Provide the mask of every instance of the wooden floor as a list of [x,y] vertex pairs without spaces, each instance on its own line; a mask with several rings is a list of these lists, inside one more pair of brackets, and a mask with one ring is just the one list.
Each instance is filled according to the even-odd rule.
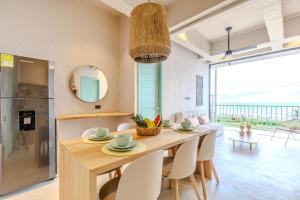
[[[218,137],[216,150],[215,165],[220,177],[221,182],[218,186],[214,180],[207,182],[208,200],[264,200],[268,199],[277,200],[300,200],[300,141],[290,141],[285,149],[285,140],[276,138],[271,142],[268,136],[263,137],[259,143],[257,149],[255,146],[251,153],[247,145],[239,144],[233,149],[232,142],[227,138],[236,132],[226,130],[225,135]],[[40,184],[26,190],[21,191],[17,193],[0,197],[0,200],[54,200],[58,200],[58,179],[51,182]],[[179,182],[179,187],[181,195],[181,199],[188,200],[196,200],[196,197],[188,179]],[[160,200],[167,200],[174,199],[174,190],[169,190],[166,183],[159,199]],[[201,191],[201,182],[199,176],[196,176],[199,190]],[[201,192],[202,199],[204,198]]]

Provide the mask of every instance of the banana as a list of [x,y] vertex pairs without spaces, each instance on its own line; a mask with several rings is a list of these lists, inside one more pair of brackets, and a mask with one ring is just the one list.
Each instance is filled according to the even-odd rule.
[[147,123],[147,128],[154,128],[156,126],[155,123],[148,118],[146,118],[145,121],[146,125]]

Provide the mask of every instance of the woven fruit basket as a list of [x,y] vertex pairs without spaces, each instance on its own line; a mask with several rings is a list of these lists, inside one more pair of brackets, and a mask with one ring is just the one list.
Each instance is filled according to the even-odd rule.
[[137,135],[142,136],[154,136],[158,135],[161,131],[162,122],[161,117],[160,115],[157,115],[153,121],[148,118],[145,118],[141,115],[135,115],[130,118],[135,122],[136,125],[136,129]]
[[144,136],[154,136],[158,135],[161,131],[161,127],[148,128],[140,127],[137,126],[136,129],[137,135]]

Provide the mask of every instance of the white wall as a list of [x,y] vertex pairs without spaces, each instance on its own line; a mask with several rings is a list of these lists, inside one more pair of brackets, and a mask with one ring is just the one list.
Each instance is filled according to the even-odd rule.
[[[169,58],[163,64],[163,106],[163,118],[173,118],[174,114],[181,111],[197,109],[202,110],[208,110],[209,102],[208,104],[209,84],[209,68],[208,64],[200,61],[195,54],[185,48],[174,43],[172,43],[172,52]],[[123,15],[120,19],[120,48],[119,85],[119,107],[121,111],[130,112],[136,112],[136,85],[137,81],[136,72],[136,64],[130,57],[128,53],[128,48],[129,18]],[[203,106],[196,107],[196,75],[202,75],[204,78],[204,93]],[[185,100],[185,97],[189,97],[191,100]]]
[[136,65],[134,61],[130,56],[128,52],[129,29],[129,18],[125,15],[120,17],[119,26],[119,39],[120,43],[119,50],[119,57],[120,61],[119,66],[119,72],[118,76],[119,82],[119,96],[120,94],[119,103],[119,107],[121,111],[126,112],[135,112],[136,108],[136,72]]
[[[196,54],[195,54],[183,47],[175,43],[172,43],[172,51],[170,57],[163,64],[163,117],[166,119],[170,119],[174,120],[174,114],[178,112],[190,110],[204,110],[208,111],[209,102],[208,98],[209,92],[209,68],[208,64],[203,62],[198,59]],[[204,79],[203,85],[204,89],[203,96],[203,106],[196,107],[196,75],[201,75]],[[184,98],[190,98],[188,100]]]
[[[73,96],[68,87],[68,80],[72,70],[80,65],[90,65],[100,67],[107,77],[109,86],[109,90],[107,95],[100,103],[102,107],[101,111],[113,111],[118,109],[118,73],[119,57],[118,53],[119,29],[119,22],[118,18],[103,10],[90,4],[83,0],[50,0],[46,1],[36,0],[11,0],[7,1],[1,0],[2,6],[0,6],[0,22],[1,26],[0,39],[0,52],[10,53],[25,56],[50,60],[56,62],[55,77],[55,93],[56,105],[55,109],[57,115],[63,114],[100,112],[93,109],[95,104],[90,104],[82,102]],[[114,129],[116,120],[99,118],[97,121],[91,122],[62,123],[62,131],[66,131],[70,128],[78,135],[82,129],[89,126],[98,125],[104,125]]]
[[[73,96],[68,87],[68,80],[72,70],[81,65],[90,65],[100,67],[107,77],[109,86],[108,94],[100,103],[102,107],[101,112],[118,110],[126,112],[134,112],[136,108],[136,65],[129,55],[128,50],[129,19],[125,16],[117,17],[83,0],[53,0],[49,1],[31,0],[24,1],[18,0],[5,1],[5,6],[0,6],[0,22],[1,26],[0,51],[8,53],[49,60],[56,62],[55,81],[56,115],[64,114],[98,112],[92,104],[82,102]],[[208,94],[208,66],[197,59],[196,55],[180,46],[173,44],[171,56],[163,65],[163,75],[164,79],[163,90],[163,111],[164,117],[169,118],[176,112],[186,110],[195,109],[195,74],[204,75],[204,82],[205,94]],[[67,137],[78,136],[82,130],[91,126],[105,126],[114,129],[120,120],[100,118],[96,120],[80,120],[73,122],[61,122],[61,133]],[[204,109],[208,108],[207,96],[204,96]],[[188,96],[191,100],[184,100]]]

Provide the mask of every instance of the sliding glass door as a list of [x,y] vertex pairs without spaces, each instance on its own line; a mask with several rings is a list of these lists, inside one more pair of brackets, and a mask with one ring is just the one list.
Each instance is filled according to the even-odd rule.
[[217,107],[217,69],[211,66],[210,67],[210,96],[209,103],[210,107],[209,110],[210,120],[214,122],[218,119],[216,119]]

